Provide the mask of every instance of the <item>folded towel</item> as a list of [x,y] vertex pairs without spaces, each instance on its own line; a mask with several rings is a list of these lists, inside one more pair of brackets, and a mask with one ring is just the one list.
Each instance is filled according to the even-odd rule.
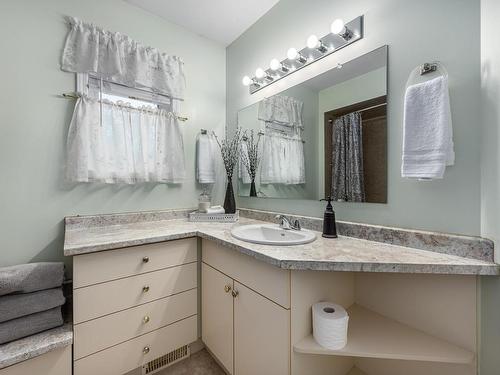
[[58,288],[56,289],[52,289],[23,294],[14,294],[0,297],[0,322],[3,322],[24,316],[48,310],[56,307],[61,306],[65,303],[65,298],[63,295],[62,288]]
[[206,213],[209,214],[223,214],[225,213],[225,209],[221,206],[213,206],[209,208],[208,208]]
[[196,141],[196,177],[199,183],[204,184],[210,184],[215,183],[216,171],[216,146],[215,141],[213,136],[206,134],[198,134]]
[[15,340],[41,332],[46,330],[60,326],[63,324],[63,320],[60,306],[52,309],[45,311],[29,315],[19,318],[0,323],[0,344],[1,344]]
[[436,179],[443,178],[445,167],[454,164],[454,155],[452,135],[452,126],[447,77],[441,76],[431,80],[407,87],[405,96],[403,142],[402,165],[402,177],[424,179]]
[[8,267],[0,268],[0,296],[12,293],[26,293],[59,287],[62,285],[64,274],[64,264],[60,262],[43,262],[41,263],[35,263],[25,264]]

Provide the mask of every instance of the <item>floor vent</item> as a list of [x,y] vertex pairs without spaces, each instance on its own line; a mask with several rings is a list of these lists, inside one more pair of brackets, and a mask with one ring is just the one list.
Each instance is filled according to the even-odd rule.
[[167,367],[172,365],[185,358],[189,357],[190,353],[190,349],[188,345],[185,345],[166,354],[147,363],[142,366],[142,375],[146,375],[155,373]]

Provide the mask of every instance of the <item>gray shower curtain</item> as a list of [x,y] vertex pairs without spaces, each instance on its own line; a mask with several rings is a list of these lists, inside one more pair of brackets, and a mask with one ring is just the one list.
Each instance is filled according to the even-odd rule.
[[360,112],[353,112],[340,117],[335,120],[333,126],[334,127],[332,140],[333,144],[333,152],[332,189],[332,196],[333,200],[341,200],[355,202],[365,202],[363,167],[362,128],[362,120]]

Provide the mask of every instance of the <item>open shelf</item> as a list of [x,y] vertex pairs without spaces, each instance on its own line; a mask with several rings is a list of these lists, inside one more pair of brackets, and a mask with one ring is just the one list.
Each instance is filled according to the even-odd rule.
[[356,367],[354,367],[345,375],[367,375],[366,373],[360,370]]
[[374,358],[450,363],[469,364],[474,360],[474,353],[462,348],[386,317],[355,304],[348,309],[349,323],[347,344],[342,350],[330,350],[318,345],[311,334],[293,346],[296,353]]

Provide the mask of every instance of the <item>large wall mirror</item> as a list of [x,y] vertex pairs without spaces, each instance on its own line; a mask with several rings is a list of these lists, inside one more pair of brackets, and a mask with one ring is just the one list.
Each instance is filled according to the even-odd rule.
[[[244,135],[238,175],[238,192],[240,196],[254,196],[262,198],[318,199],[331,195],[335,201],[381,203],[387,203],[387,45],[341,65],[280,93],[240,110],[238,114],[238,125]],[[257,166],[255,162],[256,154],[259,160]]]

